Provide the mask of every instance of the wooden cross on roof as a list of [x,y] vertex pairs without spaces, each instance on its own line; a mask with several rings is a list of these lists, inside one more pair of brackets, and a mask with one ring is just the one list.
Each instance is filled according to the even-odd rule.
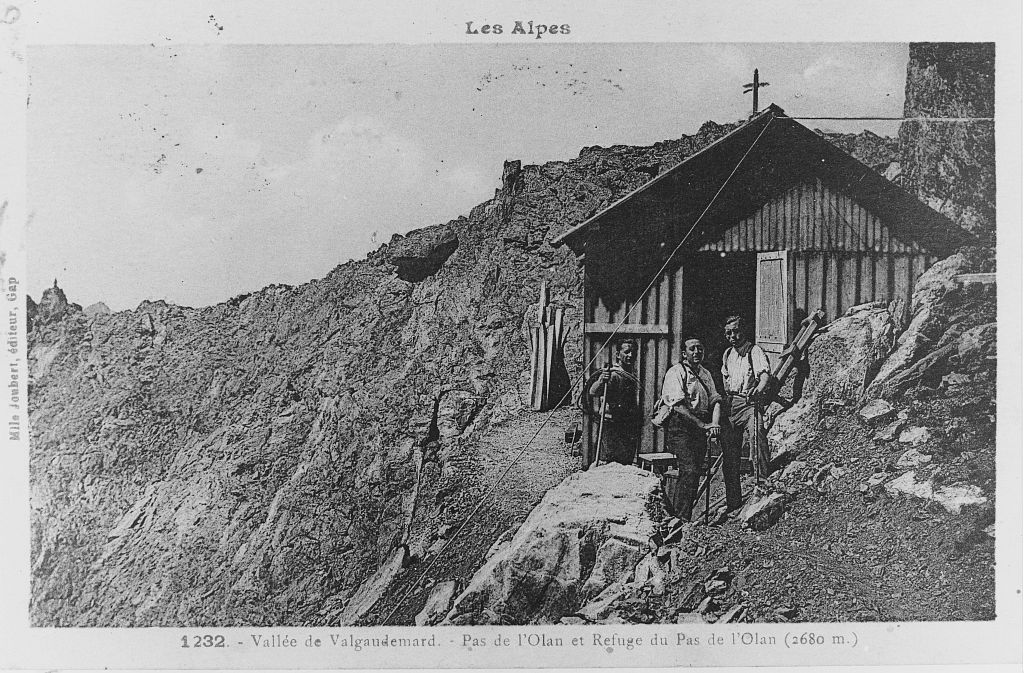
[[744,93],[753,93],[752,116],[757,115],[759,107],[758,102],[758,90],[762,87],[769,86],[769,82],[760,82],[758,70],[754,69],[753,82],[744,84]]

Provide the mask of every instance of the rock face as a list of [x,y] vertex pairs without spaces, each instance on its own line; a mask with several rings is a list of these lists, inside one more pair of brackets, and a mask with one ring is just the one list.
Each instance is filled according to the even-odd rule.
[[442,620],[447,613],[457,593],[458,583],[452,579],[435,585],[431,590],[423,610],[417,616],[415,622],[417,626],[432,626]]
[[658,478],[637,468],[613,464],[607,464],[572,476],[548,492],[507,546],[493,556],[476,574],[455,603],[445,622],[452,624],[498,623],[502,624],[557,623],[561,617],[574,614],[588,594],[596,595],[615,582],[625,580],[647,551],[646,541],[655,530],[651,515],[660,511]]
[[830,323],[824,332],[817,335],[808,350],[810,374],[804,387],[802,397],[793,408],[781,415],[770,433],[770,439],[783,447],[790,447],[801,441],[804,428],[815,423],[823,404],[856,404],[861,398],[868,383],[891,352],[896,333],[896,323],[887,308],[866,305],[852,307],[846,315]]
[[404,237],[396,234],[389,247],[390,260],[396,267],[398,277],[409,282],[418,282],[438,272],[444,263],[458,247],[458,237],[451,228],[433,228],[411,232]]
[[957,122],[911,121],[902,123],[899,138],[903,185],[927,203],[963,226],[987,243],[995,243],[995,173],[994,102],[995,45],[991,43],[911,43],[910,48],[904,110],[904,117],[944,117],[974,120]]
[[[465,216],[394,240],[361,260],[339,266],[325,277],[297,287],[274,285],[214,306],[194,309],[150,301],[124,312],[83,311],[54,286],[29,307],[29,412],[31,423],[32,624],[39,626],[335,625],[366,608],[360,588],[394,572],[395,550],[403,540],[416,549],[429,548],[441,521],[455,521],[470,505],[465,494],[482,487],[473,480],[474,434],[524,401],[518,384],[530,358],[523,318],[544,279],[555,302],[568,308],[566,362],[572,377],[580,370],[581,277],[569,251],[552,247],[548,241],[731,130],[709,121],[697,134],[645,147],[585,148],[576,159],[535,166],[506,162],[500,190]],[[814,357],[844,365],[841,380],[857,391],[884,341],[886,316],[872,310],[847,321],[853,349],[822,343]],[[552,614],[614,578],[629,563],[619,545],[594,536],[581,548],[580,575],[562,568],[567,589],[542,605]],[[877,152],[867,136],[852,143],[875,166],[886,164],[887,140]],[[821,380],[810,384],[818,398],[837,393]]]
[[88,306],[83,309],[84,314],[88,317],[93,318],[97,316],[108,315],[112,313],[105,303],[101,302],[97,302]]
[[[982,307],[980,314],[974,307],[990,302],[969,295],[957,279],[959,275],[973,272],[986,263],[973,254],[958,253],[936,263],[921,276],[915,286],[910,309],[910,322],[897,339],[894,351],[880,367],[867,389],[869,396],[892,397],[921,380],[941,380],[942,375],[949,371],[950,359],[969,361],[973,352],[994,354],[995,324],[976,325],[979,315],[986,315],[988,311]],[[965,357],[960,357],[961,340]]]
[[45,290],[38,304],[28,297],[27,301],[28,306],[27,315],[30,324],[45,324],[59,320],[70,313],[83,310],[79,305],[69,303],[64,292],[58,285],[56,278],[52,287]]
[[416,231],[301,287],[274,285],[214,306],[196,309],[146,301],[133,311],[89,315],[53,287],[28,307],[32,324],[28,345],[31,435],[33,623],[41,626],[338,624],[363,583],[387,575],[392,552],[405,537],[411,548],[428,549],[441,522],[459,519],[476,489],[473,434],[524,404],[517,381],[528,368],[530,348],[522,321],[543,280],[566,313],[568,371],[579,372],[581,277],[570,252],[549,246],[550,239],[650,179],[653,166],[670,166],[729,131],[729,127],[707,123],[698,134],[646,147],[587,148],[574,160],[535,166],[505,163],[500,190],[465,217]]

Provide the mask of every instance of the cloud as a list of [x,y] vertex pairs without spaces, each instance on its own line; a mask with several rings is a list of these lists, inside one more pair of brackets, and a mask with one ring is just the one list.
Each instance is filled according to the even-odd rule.
[[820,57],[803,71],[803,77],[807,80],[812,80],[820,78],[825,75],[837,70],[846,71],[850,71],[854,69],[853,65],[830,55],[826,55]]
[[751,77],[754,67],[747,51],[737,45],[725,44],[707,44],[700,46],[700,51],[703,56],[714,63],[728,74],[734,77]]

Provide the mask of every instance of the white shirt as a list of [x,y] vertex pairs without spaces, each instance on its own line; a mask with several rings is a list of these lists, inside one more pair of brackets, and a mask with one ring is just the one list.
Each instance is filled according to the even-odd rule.
[[677,363],[670,368],[665,374],[662,391],[662,402],[670,407],[685,401],[690,410],[702,414],[706,414],[721,397],[716,388],[712,376],[708,370],[702,366],[698,366],[697,373],[690,369],[688,365]]
[[[748,343],[748,347],[742,353],[731,347],[726,350],[723,356],[722,374],[724,383],[727,393],[738,393],[746,395],[756,388],[759,376],[762,372],[770,373],[770,364],[763,350],[758,346]],[[750,359],[746,356],[749,349]]]

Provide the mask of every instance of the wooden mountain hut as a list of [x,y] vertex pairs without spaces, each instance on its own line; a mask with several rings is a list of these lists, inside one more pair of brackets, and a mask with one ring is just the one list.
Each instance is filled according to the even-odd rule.
[[[726,316],[744,315],[754,334],[750,335],[774,360],[795,334],[801,320],[816,309],[824,310],[826,323],[844,314],[852,305],[901,298],[909,304],[915,280],[933,263],[972,239],[964,230],[893,183],[772,105],[712,144],[558,237],[553,243],[568,245],[584,262],[584,359],[597,369],[611,360],[614,348],[599,349],[611,335],[637,341],[641,351],[636,369],[641,379],[639,404],[648,418],[659,393],[665,370],[681,358],[682,339],[692,334],[702,337],[709,353],[707,367],[717,374],[725,344],[721,329]],[[663,433],[646,422],[639,453],[664,451]],[[593,462],[597,423],[585,419],[583,465]]]

